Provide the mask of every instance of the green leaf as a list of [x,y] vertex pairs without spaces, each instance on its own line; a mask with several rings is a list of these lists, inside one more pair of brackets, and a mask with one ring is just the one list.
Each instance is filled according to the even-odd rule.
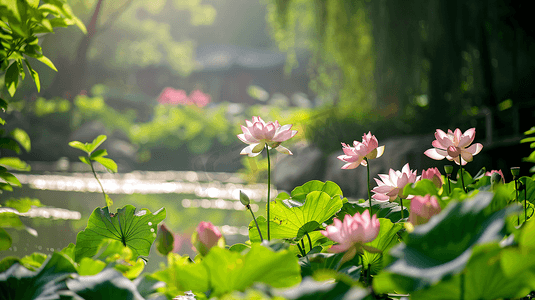
[[[529,177],[525,176],[522,177],[518,179],[522,185],[522,189],[520,189],[520,185],[518,185],[519,187],[518,196],[518,200],[521,201],[527,200],[530,202],[535,204],[535,180]],[[514,190],[511,195],[513,200],[514,199],[516,198],[516,193]],[[513,181],[513,185],[514,187],[514,183]]]
[[172,233],[167,228],[164,224],[162,224],[159,229],[158,235],[156,239],[156,248],[159,253],[165,256],[171,252],[172,252],[174,245],[174,237]]
[[19,180],[12,174],[8,172],[4,171],[5,172],[0,172],[0,178],[1,178],[11,185],[22,186]]
[[[500,299],[518,299],[530,293],[529,281],[532,277],[527,274],[512,278],[505,275],[500,262],[500,253],[502,249],[497,243],[487,245],[474,247],[474,252],[463,272],[463,277],[459,274],[447,279],[428,289],[411,293],[411,299],[422,300],[455,300],[459,299],[472,300],[489,299],[487,300]],[[464,295],[461,297],[461,280],[464,280]]]
[[16,170],[23,171],[30,171],[31,167],[25,162],[21,160],[17,157],[3,157],[1,158],[0,159],[0,165],[6,166]]
[[28,211],[32,208],[32,206],[38,207],[42,207],[43,206],[38,199],[26,198],[22,198],[20,199],[10,199],[6,201],[3,205],[6,207],[10,207],[16,209],[19,213],[24,213]]
[[117,210],[117,213],[110,215],[108,207],[95,209],[89,218],[87,227],[77,235],[76,250],[75,255],[76,261],[80,261],[84,257],[91,257],[96,254],[101,241],[108,238],[120,241],[132,250],[134,257],[143,256],[148,256],[150,248],[156,237],[157,226],[165,217],[165,209],[163,208],[153,213],[146,209],[141,210],[137,212],[135,207],[131,205],[127,205],[122,208]]
[[232,291],[243,291],[248,287],[257,282],[264,283],[276,288],[289,287],[299,283],[301,281],[299,261],[290,251],[286,250],[275,252],[270,249],[257,244],[253,244],[249,252],[244,255],[221,248],[212,248],[202,262],[208,271],[213,296],[219,296]]
[[[314,221],[319,225],[326,221],[341,209],[343,205],[342,200],[338,197],[331,198],[327,193],[319,191],[313,191],[307,194],[304,205],[297,207],[288,207],[285,201],[275,200],[270,203],[272,219],[270,223],[271,238],[276,239],[290,239],[298,237],[301,229],[307,223]],[[253,220],[249,225],[249,236],[251,241],[260,241],[259,234]],[[267,238],[267,223],[259,223],[263,236]],[[306,232],[312,232],[312,228],[308,227]],[[301,231],[301,235],[305,232]]]
[[82,276],[76,277],[67,281],[66,285],[68,289],[74,292],[83,299],[92,299],[111,300],[122,299],[143,300],[134,283],[122,275],[121,273],[114,269],[106,269],[96,275],[88,276]]
[[[32,68],[27,60],[28,59],[24,59],[24,60],[32,78],[34,80],[37,90],[38,94],[40,91],[40,81],[38,73]],[[43,19],[45,20],[49,23],[48,19]],[[51,29],[52,31],[52,28]]]
[[299,259],[299,263],[301,267],[301,273],[303,277],[309,276],[313,275],[315,271],[324,269],[339,270],[341,261],[345,253],[316,253],[305,256]]
[[93,258],[84,257],[79,263],[77,270],[78,270],[78,274],[82,276],[86,276],[95,275],[102,271],[106,266],[106,265],[107,264],[102,261],[98,260],[91,259]]
[[0,274],[0,299],[16,299],[20,300],[41,299],[58,299],[58,292],[66,289],[65,280],[69,278],[69,274],[76,273],[76,269],[71,260],[58,252],[54,252],[41,267],[36,271],[31,271],[18,263],[13,264],[8,270]]
[[8,106],[7,100],[6,102],[4,99],[0,98],[0,110],[4,112],[7,110]]
[[417,182],[412,184],[408,184],[404,187],[403,192],[404,196],[413,195],[417,195],[422,196],[429,195],[438,196],[438,190],[434,183],[431,180],[427,179],[422,179]]
[[8,149],[14,151],[18,154],[20,153],[20,147],[18,143],[14,140],[11,138],[0,138],[0,148],[3,148]]
[[[400,205],[396,202],[389,202],[377,201],[374,199],[372,199],[372,208],[373,214],[377,215],[377,218],[386,218],[390,220],[394,223],[401,221],[401,209]],[[347,213],[352,216],[358,211],[361,215],[365,210],[369,210],[369,204],[368,200],[361,199],[362,202],[356,203],[349,203],[351,202],[344,203],[342,210],[336,215],[341,221]],[[407,218],[409,215],[408,207],[404,205],[404,218]]]
[[107,138],[107,136],[105,135],[100,135],[94,139],[90,144],[87,144],[86,148],[89,154],[91,153],[103,143]]
[[46,260],[47,259],[47,255],[42,253],[35,252],[30,255],[24,256],[24,257],[20,259],[20,263],[28,269],[32,271],[35,271],[41,267]]
[[369,263],[371,266],[371,274],[377,274],[384,268],[383,261],[383,255],[391,248],[395,245],[399,243],[397,234],[403,227],[403,225],[399,223],[392,223],[389,219],[379,218],[380,224],[380,230],[378,235],[376,239],[365,245],[373,247],[382,251],[382,253],[371,253],[365,250],[362,258],[366,269]]
[[[57,70],[55,66],[50,59],[49,59],[43,55],[28,55],[32,57],[33,57],[39,61],[43,63],[52,69],[57,72]],[[52,21],[51,22],[52,24]]]
[[10,134],[16,142],[17,141],[28,153],[31,149],[31,142],[29,137],[27,133],[23,130],[19,128],[16,128],[10,132]]
[[18,86],[18,78],[19,76],[18,67],[16,63],[12,63],[6,72],[4,82],[5,80],[5,85],[11,97],[13,97],[15,93]]
[[9,234],[2,228],[0,228],[0,251],[6,250],[10,248],[12,244],[12,240]]
[[523,133],[525,134],[523,135],[527,135],[534,134],[535,132],[535,126],[531,128]]
[[69,141],[69,146],[70,146],[77,149],[81,150],[85,152],[89,155],[90,155],[91,151],[88,150],[87,144],[82,143],[78,141],[71,141],[70,143]]
[[79,160],[84,163],[91,166],[91,162],[88,157],[84,156],[79,156]]
[[295,187],[291,194],[292,199],[302,202],[306,199],[306,197],[310,192],[317,191],[321,191],[327,193],[331,198],[337,195],[344,197],[342,191],[338,185],[332,181],[328,181],[324,183],[317,180],[313,180],[308,182],[301,186]]
[[102,150],[98,150],[94,152],[90,155],[90,158],[93,159],[97,157],[105,156],[109,155],[108,154],[106,149],[100,149]]
[[24,225],[17,214],[11,209],[0,208],[0,228],[9,228],[24,229],[25,227]]
[[502,240],[504,233],[504,218],[517,209],[512,207],[492,213],[489,207],[494,195],[488,192],[479,192],[474,198],[461,202],[452,202],[438,215],[432,218],[428,223],[415,227],[414,231],[406,235],[405,242],[390,250],[390,254],[394,260],[387,268],[389,272],[398,274],[413,282],[413,289],[421,289],[431,285],[448,276],[456,275],[463,270],[471,255],[473,247],[480,244]]
[[112,206],[113,204],[113,200],[107,195],[109,194],[105,194],[105,198],[106,204],[108,208]]
[[118,168],[117,165],[112,159],[103,157],[101,156],[99,156],[92,159],[99,163],[103,165],[105,167],[111,172],[116,173]]

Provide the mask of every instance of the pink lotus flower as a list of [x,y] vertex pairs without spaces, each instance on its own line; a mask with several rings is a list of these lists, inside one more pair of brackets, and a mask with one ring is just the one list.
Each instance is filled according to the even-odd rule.
[[199,224],[196,230],[196,238],[194,238],[195,242],[195,247],[201,255],[206,255],[211,248],[218,244],[219,241],[222,237],[222,235],[218,229],[212,223],[203,221],[199,223]]
[[292,152],[288,149],[280,145],[280,143],[287,140],[298,134],[296,130],[291,130],[292,124],[280,126],[278,121],[265,123],[260,117],[254,116],[251,121],[246,120],[247,127],[241,126],[243,133],[236,135],[240,140],[249,145],[242,150],[240,154],[246,154],[251,157],[256,156],[262,152],[266,145],[270,148],[269,149],[273,148],[282,153],[292,155]]
[[403,194],[403,190],[406,185],[410,183],[414,183],[420,179],[420,176],[416,176],[416,171],[411,171],[408,163],[403,167],[401,172],[390,169],[389,174],[378,174],[381,180],[374,178],[378,186],[372,190],[375,194],[371,197],[379,201],[394,201],[397,197],[410,199],[414,196],[410,195],[406,197]]
[[410,215],[408,221],[415,226],[422,224],[427,223],[431,217],[440,213],[441,212],[441,208],[436,197],[434,196],[427,195],[425,196],[415,196],[411,201],[410,211]]
[[363,137],[362,142],[354,141],[352,147],[344,143],[342,143],[343,150],[344,154],[337,157],[339,159],[347,163],[341,169],[352,169],[357,168],[359,164],[365,166],[368,164],[364,158],[370,159],[374,159],[380,157],[384,152],[384,146],[378,147],[378,139],[369,132],[368,134],[364,134]]
[[357,212],[354,216],[345,215],[343,223],[338,218],[334,218],[334,224],[326,227],[326,230],[321,231],[322,235],[339,244],[331,247],[329,251],[337,253],[344,252],[350,249],[354,256],[357,251],[362,252],[363,245],[374,240],[378,235],[380,227],[380,223],[375,214],[370,220],[370,214],[368,210],[365,210],[362,215]]
[[170,87],[166,87],[168,88],[165,88],[157,99],[160,104],[170,104],[174,105],[181,104],[187,104],[191,103],[185,91],[183,90],[176,90]]
[[475,128],[468,129],[462,134],[458,127],[453,133],[449,128],[447,134],[443,131],[437,128],[435,135],[436,140],[432,141],[433,148],[427,150],[423,153],[434,160],[441,160],[445,158],[451,161],[455,161],[458,165],[460,164],[464,165],[473,160],[473,156],[479,153],[483,147],[479,142],[469,146],[473,141],[475,137]]
[[422,171],[421,179],[428,179],[432,181],[439,189],[442,187],[443,183],[442,179],[441,175],[442,176],[438,168],[434,167],[436,168],[431,168]]
[[485,176],[491,176],[492,178],[492,174],[497,173],[501,176],[501,179],[499,180],[503,185],[505,182],[505,178],[502,171],[500,170],[492,170],[487,172],[486,171]]
[[199,90],[195,90],[190,94],[189,98],[191,102],[199,107],[203,107],[207,105],[207,104],[211,102],[211,96],[207,94],[206,94]]

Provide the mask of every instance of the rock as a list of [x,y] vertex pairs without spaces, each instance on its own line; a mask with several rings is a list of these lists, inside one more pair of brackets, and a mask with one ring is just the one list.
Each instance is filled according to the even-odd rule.
[[273,182],[277,188],[290,192],[294,188],[303,184],[311,180],[321,178],[324,166],[323,154],[320,149],[313,146],[306,145],[303,145],[290,148],[294,155],[278,155],[283,157],[278,160],[272,173]]

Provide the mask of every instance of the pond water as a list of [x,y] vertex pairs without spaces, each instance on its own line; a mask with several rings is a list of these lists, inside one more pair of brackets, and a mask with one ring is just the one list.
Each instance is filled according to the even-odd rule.
[[[257,216],[263,212],[267,193],[267,185],[263,184],[246,185],[236,174],[224,173],[165,171],[161,172],[136,172],[121,174],[99,174],[102,185],[114,202],[112,212],[130,203],[139,209],[146,208],[153,212],[163,207],[167,210],[164,222],[171,231],[181,235],[182,246],[178,253],[193,255],[189,239],[200,221],[209,221],[220,228],[228,244],[247,241],[248,230],[247,226],[251,220],[251,216],[239,201],[239,191],[242,190],[249,195],[253,203],[251,207]],[[30,254],[36,251],[48,254],[55,250],[59,250],[76,241],[76,233],[85,228],[89,216],[95,208],[104,206],[105,202],[98,183],[91,173],[65,173],[55,172],[43,174],[20,173],[15,175],[23,183],[23,188],[15,188],[13,192],[3,193],[3,200],[26,197],[39,199],[43,205],[71,210],[80,213],[80,220],[54,220],[43,218],[21,218],[24,223],[38,232],[37,238],[25,231],[9,230],[14,245],[8,250],[0,252],[0,258],[11,255],[19,257]],[[146,271],[154,271],[164,259],[152,248]],[[271,195],[277,195],[277,191],[272,188]]]

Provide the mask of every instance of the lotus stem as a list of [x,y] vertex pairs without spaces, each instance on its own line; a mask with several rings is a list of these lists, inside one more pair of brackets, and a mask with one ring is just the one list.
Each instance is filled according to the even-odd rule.
[[460,300],[464,300],[465,288],[465,275],[463,271],[460,275]]
[[404,217],[404,211],[403,204],[403,200],[404,199],[400,198],[401,210],[401,219],[405,218]]
[[366,161],[367,165],[366,164],[367,170],[367,189],[368,193],[369,205],[370,216],[372,216],[373,215],[372,210],[371,196],[370,179],[369,161],[368,158],[365,157],[364,160]]
[[306,256],[306,250],[305,246],[304,241],[305,240],[301,239],[301,243],[303,250],[303,252]]
[[308,232],[306,233],[307,239],[308,237],[310,251],[312,251],[312,242]]
[[303,258],[304,257],[307,255],[304,253],[304,251],[299,244],[299,242],[296,244]]
[[368,262],[367,278],[367,284],[370,285],[371,283],[371,264],[369,263]]
[[[514,179],[515,185],[515,201],[519,202],[518,187],[518,181],[516,177],[516,176],[512,179]],[[518,215],[517,221],[517,225],[520,225],[520,222],[519,217]],[[527,216],[526,209],[525,207],[525,216]]]
[[89,159],[91,169],[93,174],[101,188],[104,198],[106,206],[107,206],[106,195],[106,194],[102,185],[95,171],[91,160],[89,156],[88,157],[88,161]]
[[270,161],[269,148],[266,144],[267,159],[268,163],[268,182],[267,201],[267,238],[269,242],[270,240],[270,186],[271,188],[270,181]]
[[450,176],[448,173],[447,177],[448,185],[448,195],[451,195],[451,185]]
[[251,213],[254,221],[256,225],[257,229],[258,230],[261,241],[262,243],[263,241],[263,239],[262,234],[256,219],[252,210],[250,206],[251,205],[247,205],[246,207]]
[[524,202],[525,218],[524,222],[528,221],[527,220],[527,187],[525,187],[524,190],[524,198],[525,198]]
[[462,159],[461,155],[459,155],[460,171],[460,175],[463,188],[464,192],[467,193],[467,190],[464,183],[463,171],[462,164]]

